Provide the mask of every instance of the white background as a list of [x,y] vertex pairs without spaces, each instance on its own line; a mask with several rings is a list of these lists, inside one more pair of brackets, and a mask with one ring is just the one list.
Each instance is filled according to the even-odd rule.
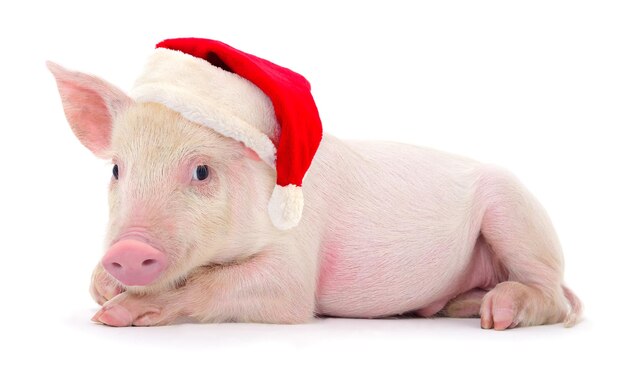
[[[0,373],[169,373],[279,372],[466,373],[615,373],[623,371],[624,288],[626,185],[624,138],[626,119],[626,11],[621,1],[526,1],[348,2],[332,4],[260,1],[248,2],[177,1],[147,3],[66,1],[3,5],[0,14],[0,72],[1,232]],[[586,303],[585,321],[571,330],[558,325],[497,332],[480,330],[478,320],[416,319],[379,321],[326,319],[299,326],[233,324],[117,329],[96,325],[88,320],[97,309],[87,292],[91,270],[98,260],[106,221],[106,188],[111,166],[95,158],[75,140],[65,120],[54,82],[44,65],[46,59],[98,75],[128,90],[157,41],[181,36],[212,37],[300,72],[311,81],[326,132],[342,137],[399,140],[459,153],[511,168],[541,200],[551,214],[561,238],[566,258],[566,281]]]

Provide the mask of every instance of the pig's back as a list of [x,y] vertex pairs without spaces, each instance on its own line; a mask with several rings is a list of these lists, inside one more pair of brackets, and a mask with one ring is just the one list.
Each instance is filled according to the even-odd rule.
[[479,228],[482,207],[478,207],[474,199],[480,164],[471,160],[433,150],[405,144],[386,142],[343,142],[331,136],[325,136],[304,184],[306,201],[305,220],[320,230],[321,244],[318,270],[317,313],[339,316],[368,317],[391,315],[419,309],[433,303],[450,292],[450,285],[457,283],[468,266]]

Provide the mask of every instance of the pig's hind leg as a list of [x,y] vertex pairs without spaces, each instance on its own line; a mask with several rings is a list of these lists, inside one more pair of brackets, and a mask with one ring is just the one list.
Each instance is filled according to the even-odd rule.
[[475,288],[456,297],[448,302],[442,311],[438,312],[440,316],[444,316],[456,318],[474,318],[480,316],[480,309],[483,299],[487,292],[486,290]]
[[491,247],[495,258],[506,270],[507,280],[502,280],[482,298],[480,312],[482,328],[499,330],[515,327],[557,323],[565,320],[567,325],[574,325],[580,309],[573,302],[571,309],[563,287],[563,259],[559,242],[550,220],[544,210],[537,201],[515,178],[505,171],[491,168],[483,172],[479,182],[476,201],[484,210],[481,226],[481,232]]

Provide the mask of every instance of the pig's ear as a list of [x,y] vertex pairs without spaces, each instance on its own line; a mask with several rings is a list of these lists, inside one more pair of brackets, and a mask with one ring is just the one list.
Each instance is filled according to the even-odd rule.
[[74,133],[81,143],[99,157],[106,157],[110,144],[113,119],[128,106],[132,103],[131,99],[119,89],[101,79],[79,72],[68,71],[59,65],[47,61],[47,67],[55,77],[63,105],[66,117]]
[[243,142],[239,142],[239,143],[243,150],[243,155],[247,158],[256,161],[261,161],[261,159],[257,153],[255,151],[248,147],[243,144]]

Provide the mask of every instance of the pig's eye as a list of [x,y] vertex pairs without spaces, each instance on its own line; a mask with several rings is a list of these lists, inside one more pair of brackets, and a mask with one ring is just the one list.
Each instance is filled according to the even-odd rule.
[[193,175],[193,179],[201,181],[207,179],[209,176],[209,169],[207,165],[200,165],[196,167],[196,168]]
[[113,167],[112,171],[113,177],[117,180],[119,177],[119,169],[117,164],[116,163]]

